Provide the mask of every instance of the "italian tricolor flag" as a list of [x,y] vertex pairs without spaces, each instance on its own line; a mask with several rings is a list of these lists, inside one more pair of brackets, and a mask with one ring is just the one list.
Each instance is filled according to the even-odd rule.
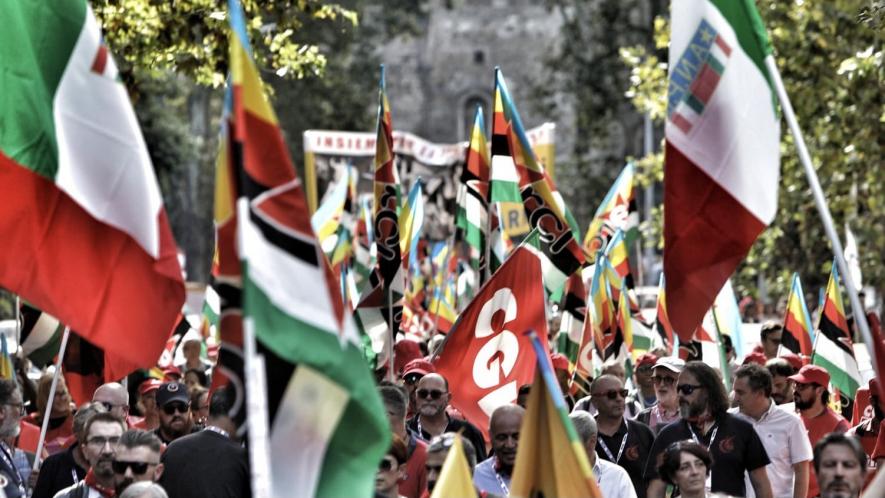
[[771,48],[762,22],[752,0],[683,0],[672,4],[672,26],[669,62],[668,111],[666,126],[664,225],[664,269],[670,321],[683,342],[690,341],[692,332],[701,322],[720,289],[747,253],[757,236],[773,219],[776,213],[779,176],[779,118],[775,105],[775,92],[764,61],[771,56]]
[[6,2],[0,33],[0,226],[4,244],[0,256],[0,284],[52,315],[107,352],[140,366],[154,365],[176,321],[184,299],[184,289],[175,246],[147,150],[127,95],[92,13],[84,0],[51,2]]

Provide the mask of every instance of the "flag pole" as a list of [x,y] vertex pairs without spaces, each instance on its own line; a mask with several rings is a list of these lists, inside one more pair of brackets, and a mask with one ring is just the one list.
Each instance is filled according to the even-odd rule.
[[[769,54],[765,59],[765,63],[774,85],[797,149],[798,154],[811,187],[816,207],[821,217],[825,231],[832,244],[836,262],[846,287],[852,310],[863,340],[871,355],[875,355],[874,342],[861,305],[856,287],[844,258],[844,250],[837,233],[822,189],[815,171],[800,128],[773,55]],[[878,363],[873,361],[873,366],[876,372],[876,377],[881,376],[883,372],[879,372]]]
[[269,429],[266,388],[266,373],[263,355],[257,353],[254,323],[250,317],[246,316],[243,320],[244,370],[247,377],[246,401],[248,432],[252,495],[256,498],[270,498],[271,492]]
[[20,295],[16,294],[15,297],[15,323],[16,321],[15,330],[16,346],[17,352],[22,350],[21,343],[21,332],[23,327],[21,313],[21,300]]
[[392,286],[388,286],[388,311],[389,325],[391,333],[390,340],[387,345],[388,359],[388,380],[395,382],[396,378],[394,371],[394,343],[396,339],[397,330],[395,328],[392,298],[393,294]]
[[58,381],[61,374],[61,368],[70,333],[70,328],[65,326],[55,366],[55,370],[48,395],[48,400],[43,415],[40,434],[32,470],[36,472],[40,465],[42,452],[44,447],[45,439],[48,429],[49,416],[54,403],[54,398],[57,388]]

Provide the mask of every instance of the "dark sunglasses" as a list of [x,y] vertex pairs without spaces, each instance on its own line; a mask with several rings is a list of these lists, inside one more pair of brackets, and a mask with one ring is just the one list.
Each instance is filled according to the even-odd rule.
[[393,457],[387,456],[379,462],[378,470],[386,472],[392,470],[394,466],[395,460]]
[[113,460],[112,463],[112,469],[117,474],[125,474],[127,468],[131,468],[134,475],[142,475],[147,471],[150,465],[156,465],[155,463],[127,461]]
[[687,395],[691,395],[696,389],[701,389],[705,386],[700,385],[684,384],[679,384],[677,387],[677,391],[682,394]]
[[417,383],[423,376],[424,375],[418,374],[410,374],[405,376],[404,376],[403,380],[405,384],[412,385]]
[[419,398],[425,399],[429,397],[430,399],[437,400],[441,398],[446,393],[440,390],[434,390],[420,389],[415,392]]
[[672,385],[676,382],[677,378],[673,377],[663,376],[652,376],[652,380],[654,384]]
[[611,400],[615,400],[619,396],[625,399],[630,392],[626,389],[621,389],[619,390],[609,390],[609,391],[592,394],[594,396],[604,396]]
[[174,403],[169,403],[163,406],[162,409],[166,415],[174,415],[176,412],[184,414],[188,412],[188,405],[184,403],[178,402],[172,402]]

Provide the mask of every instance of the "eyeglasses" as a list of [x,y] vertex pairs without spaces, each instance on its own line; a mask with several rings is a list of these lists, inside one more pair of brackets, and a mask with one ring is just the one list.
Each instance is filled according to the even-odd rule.
[[87,444],[96,447],[102,448],[106,445],[110,444],[112,446],[116,445],[119,442],[120,438],[119,436],[106,437],[96,436],[87,440]]
[[176,412],[184,414],[188,412],[189,407],[188,404],[180,402],[172,402],[174,403],[169,403],[163,406],[162,409],[166,415],[174,415]]
[[687,395],[691,395],[695,390],[705,388],[701,385],[683,384],[679,384],[677,387],[677,391],[682,394]]
[[19,415],[25,415],[26,411],[25,410],[24,404],[20,402],[21,403],[5,403],[5,407],[6,406],[17,408]]
[[615,400],[619,396],[625,398],[628,396],[629,392],[627,389],[622,389],[618,390],[611,390],[604,392],[595,393],[591,393],[592,396],[604,396],[611,400]]
[[150,466],[159,464],[152,462],[140,462],[130,461],[114,460],[112,463],[112,469],[117,474],[124,474],[128,468],[132,469],[133,474],[138,475],[144,474]]
[[416,393],[418,398],[425,399],[429,397],[430,399],[437,400],[441,398],[446,392],[439,390],[434,390],[420,389],[416,391]]
[[652,376],[652,380],[655,385],[661,384],[669,386],[674,384],[677,379],[676,377],[662,376]]
[[380,461],[378,470],[385,472],[392,470],[395,466],[397,462],[392,456],[386,456]]
[[124,406],[122,405],[116,405],[110,402],[104,401],[100,401],[97,403],[99,403],[103,406],[104,406],[107,411],[110,411],[117,407]]

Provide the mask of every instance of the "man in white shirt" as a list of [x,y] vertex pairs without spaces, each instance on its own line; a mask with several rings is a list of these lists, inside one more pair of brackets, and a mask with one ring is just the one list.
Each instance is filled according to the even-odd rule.
[[739,368],[735,374],[733,390],[735,403],[739,406],[728,411],[745,419],[753,425],[772,463],[766,469],[774,498],[805,498],[807,493],[810,463],[813,457],[812,449],[804,426],[800,417],[794,413],[785,410],[771,400],[772,378],[769,370],[759,365],[750,363]]
[[628,474],[623,468],[616,464],[598,458],[595,452],[598,430],[595,419],[584,411],[576,411],[569,416],[586,451],[588,459],[603,497],[637,498],[635,490]]

